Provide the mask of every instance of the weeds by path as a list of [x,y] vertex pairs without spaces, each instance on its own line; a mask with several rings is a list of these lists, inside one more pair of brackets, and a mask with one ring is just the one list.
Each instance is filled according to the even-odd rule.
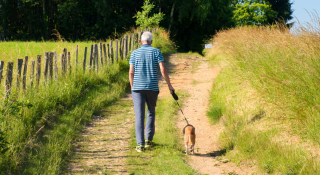
[[[142,153],[137,153],[134,149],[136,142],[134,133],[134,127],[132,130],[130,148],[128,152],[128,158],[127,162],[130,174],[183,174],[183,175],[196,173],[193,169],[186,164],[184,160],[185,159],[183,150],[179,144],[178,139],[182,139],[182,131],[177,130],[175,122],[176,122],[177,118],[176,114],[178,109],[176,104],[171,96],[167,96],[158,100],[156,112],[156,131],[154,139],[155,144],[153,148]],[[179,94],[180,100],[186,94]]]

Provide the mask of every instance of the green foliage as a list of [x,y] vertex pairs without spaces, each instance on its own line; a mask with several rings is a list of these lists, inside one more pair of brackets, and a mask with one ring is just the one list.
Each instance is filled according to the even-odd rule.
[[0,27],[2,39],[23,41],[30,40],[36,41],[54,39],[56,38],[52,34],[54,29],[58,30],[63,37],[69,41],[99,39],[112,38],[119,34],[123,33],[136,24],[132,17],[139,9],[143,3],[142,0],[135,1],[127,0],[1,0],[0,13],[1,26]]
[[[251,18],[248,12],[253,13],[257,15],[261,15],[261,13],[259,14],[256,12],[266,12],[265,16],[264,14],[262,20],[261,18],[258,20],[264,22],[261,24],[272,24],[276,22],[280,22],[284,21],[287,22],[293,18],[292,15],[293,11],[291,8],[292,3],[290,3],[290,0],[280,0],[282,1],[276,0],[231,0],[231,4],[234,8],[235,12],[239,14],[234,16],[235,21],[237,25],[242,25],[242,23],[239,24],[239,20],[247,20],[247,21]],[[263,6],[265,7],[257,7],[260,8],[258,11],[254,11],[254,8],[252,8],[254,12],[250,12],[250,7],[246,6],[247,3],[254,4],[254,3],[262,5],[268,5],[269,7]],[[270,13],[270,8],[272,11],[271,15],[268,15],[268,10]],[[274,12],[276,12],[275,16]],[[265,18],[267,18],[267,22],[266,20]]]
[[155,14],[151,17],[149,17],[151,11],[154,7],[155,5],[151,4],[149,0],[145,0],[144,4],[142,7],[143,10],[138,12],[137,13],[134,17],[135,18],[137,18],[136,23],[136,24],[140,26],[140,28],[144,30],[147,28],[157,27],[162,19],[164,18],[164,14],[160,12],[156,14]]
[[[159,7],[164,14],[166,14],[164,20],[159,24],[167,29],[170,24],[171,19],[172,19],[170,34],[171,38],[178,45],[178,50],[183,52],[194,51],[202,54],[203,44],[208,40],[218,31],[224,28],[233,27],[232,14],[232,7],[230,7],[230,0],[200,0],[202,1],[194,0],[181,1],[173,0],[165,0],[160,3],[154,0],[153,2]],[[172,18],[171,17],[172,10],[173,12]]]
[[247,0],[243,3],[237,4],[235,9],[233,18],[238,26],[249,25],[263,25],[268,24],[268,19],[273,19],[277,16],[277,12],[273,11],[270,5],[266,2],[261,3],[253,2],[251,0]]
[[286,23],[287,22],[292,19],[293,19],[292,12],[293,14],[293,11],[291,7],[293,3],[290,3],[290,0],[268,0],[273,10],[277,12],[277,15],[275,19],[268,19],[270,25],[276,21],[280,21],[280,23],[283,19]]

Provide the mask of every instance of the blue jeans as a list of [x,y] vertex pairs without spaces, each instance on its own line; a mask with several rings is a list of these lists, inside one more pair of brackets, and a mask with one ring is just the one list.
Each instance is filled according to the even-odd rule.
[[134,105],[135,113],[135,128],[137,145],[145,145],[144,132],[145,111],[145,103],[147,103],[147,117],[145,133],[145,138],[148,140],[153,140],[153,138],[155,131],[155,109],[159,91],[141,90],[136,90],[132,91],[132,97]]

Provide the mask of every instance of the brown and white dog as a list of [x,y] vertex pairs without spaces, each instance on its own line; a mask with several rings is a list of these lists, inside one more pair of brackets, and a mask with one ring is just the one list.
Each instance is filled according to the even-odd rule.
[[188,125],[184,127],[183,131],[185,142],[186,151],[186,155],[188,155],[188,144],[192,145],[190,147],[190,151],[193,155],[194,153],[194,148],[196,136],[195,133],[195,129],[192,125],[188,124]]

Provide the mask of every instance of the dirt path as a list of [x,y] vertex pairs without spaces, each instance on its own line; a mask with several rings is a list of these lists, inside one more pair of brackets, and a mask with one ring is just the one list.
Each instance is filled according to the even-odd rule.
[[[206,114],[208,105],[209,95],[213,82],[219,73],[220,69],[218,66],[211,67],[207,59],[185,54],[173,54],[166,63],[174,89],[187,91],[189,95],[184,103],[183,110],[190,124],[194,125],[196,129],[196,148],[199,148],[195,155],[190,155],[187,163],[201,174],[233,174],[231,175],[251,174],[255,171],[247,168],[240,168],[233,163],[226,160],[221,161],[221,156],[224,150],[219,150],[218,137],[223,128],[222,124],[211,125]],[[104,109],[86,129],[78,143],[75,145],[76,151],[69,168],[69,174],[129,174],[126,165],[127,152],[134,122],[133,104],[130,95],[126,96],[114,104]],[[166,84],[162,80],[160,83],[160,98],[169,94]],[[182,130],[186,124],[181,113],[179,113],[179,120],[176,126]],[[180,143],[183,144],[183,139]]]
[[130,94],[127,94],[127,96],[116,102],[112,105],[104,109],[101,112],[100,116],[94,116],[95,119],[91,122],[90,126],[87,126],[80,141],[75,145],[76,151],[71,163],[69,166],[69,173],[72,174],[129,174],[125,165],[129,143],[131,136],[131,129],[134,125],[134,120],[133,105]]
[[[181,89],[187,91],[190,96],[186,100],[182,109],[184,112],[190,124],[192,124],[196,129],[196,143],[195,147],[199,148],[195,155],[190,155],[189,165],[202,174],[249,174],[253,173],[252,169],[244,168],[240,168],[233,163],[225,159],[221,160],[221,156],[224,152],[224,150],[220,150],[218,139],[223,127],[222,123],[212,126],[206,114],[209,98],[209,93],[212,87],[213,82],[220,72],[220,68],[217,66],[211,67],[207,59],[194,56],[186,55],[182,56],[177,54],[170,57],[168,65],[170,69],[170,74],[173,87],[177,90]],[[182,130],[187,125],[181,113],[179,111],[179,120],[176,126]],[[167,87],[163,84],[164,88]]]

